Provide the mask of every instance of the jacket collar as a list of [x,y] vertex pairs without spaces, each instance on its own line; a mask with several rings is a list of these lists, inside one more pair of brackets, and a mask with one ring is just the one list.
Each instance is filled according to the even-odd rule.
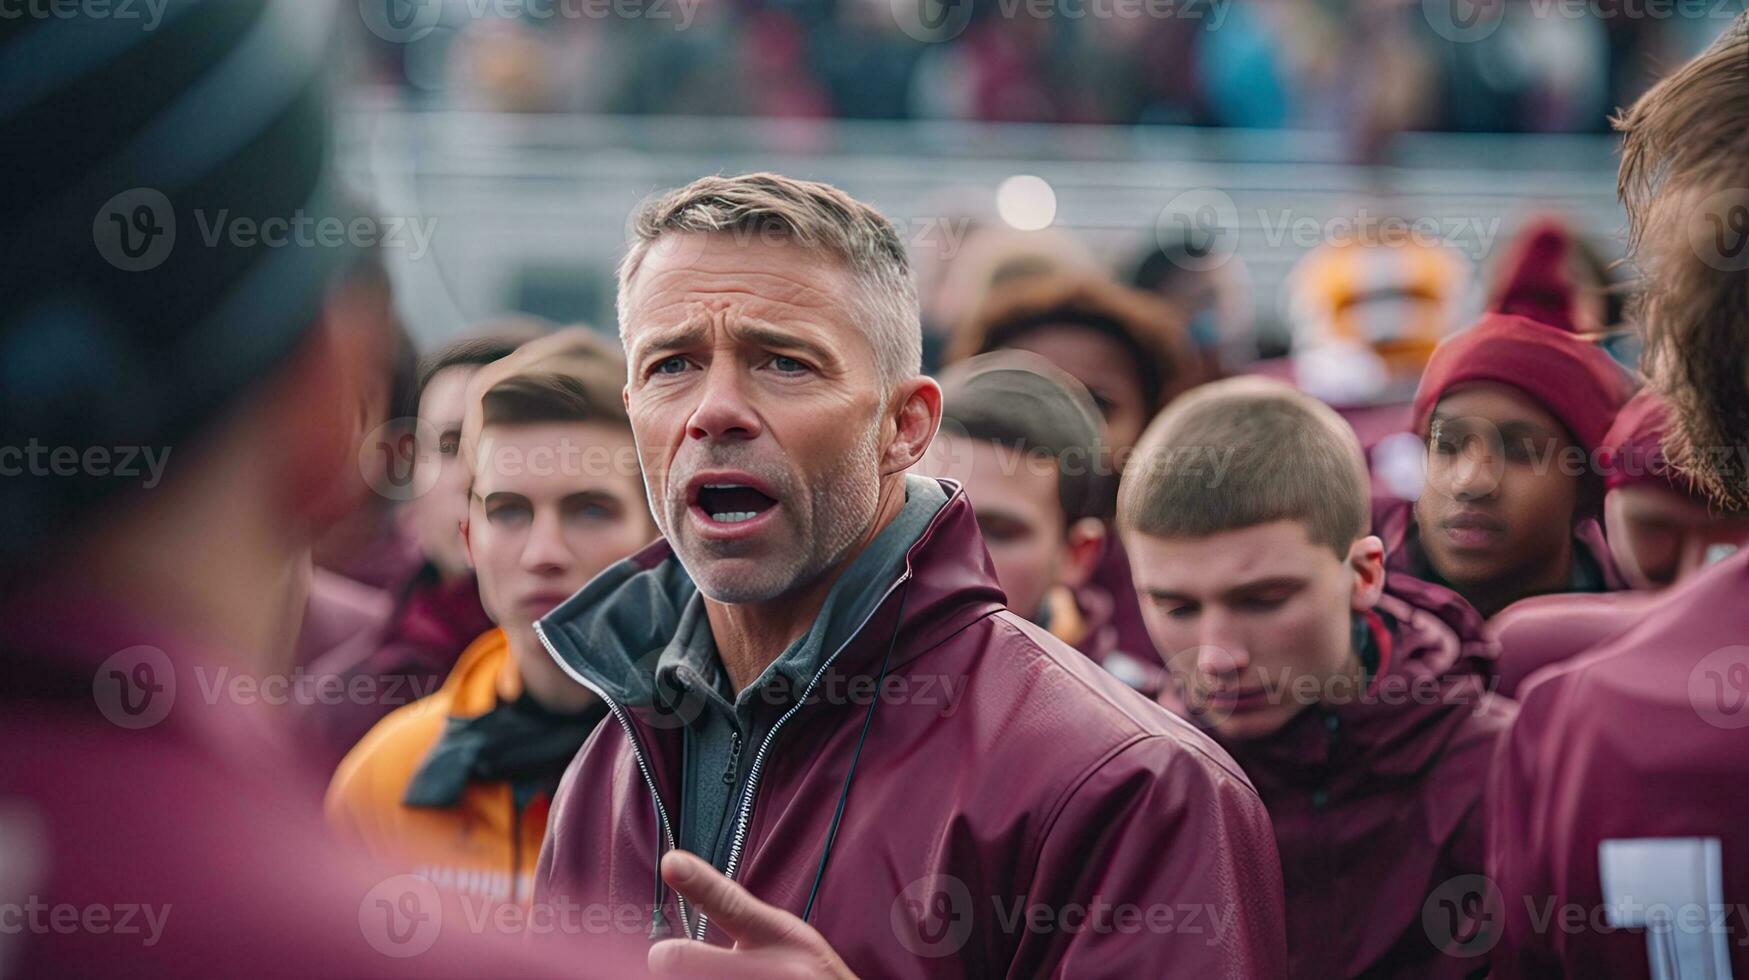
[[[607,698],[631,709],[671,709],[677,693],[658,681],[660,663],[674,662],[673,641],[705,643],[709,629],[689,617],[703,618],[697,588],[666,540],[660,539],[638,553],[608,568],[535,625],[561,667]],[[874,587],[882,589],[882,598],[845,640],[834,669],[859,672],[874,670],[896,625],[899,634],[891,665],[895,669],[978,618],[1000,610],[1004,601],[968,501],[958,483],[942,479],[938,484],[948,497],[910,546],[896,575]],[[903,622],[896,622],[900,585],[908,589]],[[686,660],[697,661],[696,650]]]
[[1358,697],[1336,704],[1321,703],[1301,712],[1278,731],[1263,738],[1238,742],[1219,740],[1246,767],[1261,765],[1285,772],[1301,770],[1312,779],[1318,767],[1363,769],[1371,775],[1412,775],[1423,771],[1476,707],[1487,688],[1478,649],[1487,643],[1479,634],[1463,635],[1435,611],[1421,608],[1388,591],[1374,609],[1388,636],[1389,655]]

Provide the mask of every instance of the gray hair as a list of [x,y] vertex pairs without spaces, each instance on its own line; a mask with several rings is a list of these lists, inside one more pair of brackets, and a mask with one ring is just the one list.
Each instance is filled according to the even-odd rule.
[[617,309],[622,342],[625,334],[625,306],[630,287],[653,242],[667,233],[729,233],[737,235],[776,235],[809,248],[826,250],[844,262],[860,287],[853,303],[875,351],[879,375],[888,386],[921,373],[921,334],[919,305],[905,248],[894,225],[876,210],[828,184],[794,179],[771,173],[757,173],[733,177],[709,176],[646,201],[634,216],[630,229],[633,240],[618,270]]

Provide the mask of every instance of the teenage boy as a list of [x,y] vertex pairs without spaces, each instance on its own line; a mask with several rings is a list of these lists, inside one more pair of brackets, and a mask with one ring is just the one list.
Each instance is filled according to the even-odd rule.
[[[1424,923],[1423,909],[1439,903],[1442,884],[1483,869],[1482,796],[1490,754],[1515,709],[1486,691],[1478,662],[1486,648],[1477,638],[1388,590],[1382,542],[1368,530],[1368,480],[1360,446],[1352,430],[1331,408],[1283,384],[1260,378],[1236,378],[1207,385],[1180,398],[1148,429],[1125,473],[1119,497],[1119,524],[1149,629],[1181,689],[1190,717],[1212,733],[1255,783],[1269,811],[1283,864],[1291,977],[1463,977],[1482,966],[1463,944],[1478,925],[1467,908],[1441,908],[1437,928]],[[1203,446],[1229,447],[1232,461],[1213,485]]]
[[1513,605],[1489,622],[1488,629],[1501,648],[1496,667],[1499,693],[1511,697],[1531,674],[1545,666],[1570,659],[1635,624],[1659,601],[1659,591],[1735,553],[1749,537],[1749,518],[1721,511],[1686,477],[1674,470],[1661,448],[1669,429],[1668,402],[1650,390],[1637,394],[1620,413],[1602,448],[1606,489],[1604,508],[1610,551],[1632,591],[1591,595],[1569,594],[1536,597]]
[[[1489,876],[1504,900],[1492,960],[1494,978],[1749,977],[1749,925],[1741,913],[1749,899],[1749,765],[1745,736],[1749,704],[1749,553],[1740,551],[1672,586],[1631,628],[1577,659],[1542,671],[1521,693],[1522,711],[1502,745],[1489,794]],[[1741,16],[1709,49],[1653,87],[1616,122],[1625,135],[1620,180],[1637,267],[1646,271],[1642,314],[1652,386],[1671,400],[1673,425],[1662,447],[1723,511],[1749,512],[1743,443],[1749,427],[1749,319],[1741,227],[1749,178],[1749,16]]]
[[1387,568],[1405,580],[1412,578],[1416,602],[1428,608],[1467,607],[1485,619],[1526,596],[1560,592],[1599,592],[1624,588],[1596,519],[1603,491],[1596,453],[1616,414],[1632,392],[1629,378],[1604,349],[1575,333],[1571,285],[1564,268],[1570,241],[1554,227],[1541,227],[1525,245],[1514,289],[1495,304],[1501,309],[1521,309],[1520,298],[1533,292],[1545,300],[1536,307],[1541,320],[1506,312],[1486,313],[1476,324],[1438,345],[1412,401],[1414,430],[1427,445],[1425,486],[1416,502],[1379,498],[1373,524],[1387,548]]
[[1153,650],[1123,650],[1110,603],[1079,601],[1075,591],[1088,581],[1106,545],[1107,528],[1100,515],[1106,490],[1098,412],[1086,390],[1076,380],[1037,355],[1011,349],[982,355],[954,364],[938,378],[944,394],[942,427],[921,469],[929,475],[957,480],[965,489],[1010,608],[1045,628],[1151,698],[1162,693],[1163,673]]
[[532,623],[606,567],[630,554],[654,536],[620,389],[625,369],[618,351],[580,328],[537,342],[480,372],[469,390],[460,459],[469,476],[458,539],[478,578],[484,607],[497,625],[470,644],[437,694],[389,714],[346,756],[328,789],[328,819],[344,834],[361,839],[375,857],[429,878],[440,887],[486,899],[527,903],[553,791],[567,764],[606,710],[599,700],[561,671],[536,638]]
[[[1098,273],[1059,271],[1011,280],[994,288],[960,326],[948,351],[949,362],[1000,349],[1024,349],[1047,359],[1083,384],[1101,412],[1106,453],[1114,472],[1120,472],[1141,430],[1171,399],[1203,380],[1203,359],[1195,352],[1178,309],[1153,296],[1121,285]],[[1146,650],[1150,644],[1135,602],[1126,559],[1115,537],[1111,537],[1090,577],[1075,591],[1084,608],[1110,607],[1121,650]],[[1108,485],[1101,515],[1109,517],[1111,502]]]

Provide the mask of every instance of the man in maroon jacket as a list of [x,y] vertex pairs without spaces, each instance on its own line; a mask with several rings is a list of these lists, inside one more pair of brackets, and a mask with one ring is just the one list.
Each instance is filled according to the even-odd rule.
[[[1278,381],[1240,378],[1213,383],[1181,397],[1152,424],[1125,472],[1118,516],[1148,625],[1178,682],[1192,719],[1208,729],[1245,769],[1268,808],[1285,870],[1290,977],[1462,978],[1486,965],[1467,944],[1479,923],[1462,907],[1445,908],[1451,884],[1483,869],[1482,795],[1490,757],[1515,708],[1485,691],[1479,660],[1487,648],[1465,618],[1450,623],[1391,594],[1379,539],[1369,534],[1365,460],[1354,432],[1334,410]],[[1201,450],[1209,445],[1229,448],[1226,469],[1217,476]]]
[[[1676,585],[1632,627],[1586,655],[1534,677],[1522,693],[1522,712],[1502,746],[1489,796],[1489,869],[1500,906],[1493,960],[1495,977],[1702,978],[1749,975],[1749,739],[1749,553],[1740,552]],[[1740,18],[1712,47],[1656,85],[1617,121],[1625,136],[1620,183],[1640,269],[1647,270],[1644,316],[1653,386],[1672,401],[1675,426],[1663,447],[1723,508],[1749,511],[1744,444],[1749,428],[1749,315],[1743,301],[1749,290],[1749,128],[1749,17]]]
[[924,454],[941,418],[941,390],[920,372],[919,316],[901,241],[888,220],[830,186],[758,174],[701,180],[655,201],[635,219],[635,242],[621,270],[620,321],[631,376],[625,392],[662,541],[608,570],[536,625],[559,663],[607,702],[615,721],[598,727],[561,784],[537,874],[537,904],[642,911],[652,939],[649,966],[664,976],[1088,976],[1282,977],[1284,967],[1278,862],[1264,809],[1247,780],[1216,745],[1004,605],[971,508],[958,486],[905,473]]

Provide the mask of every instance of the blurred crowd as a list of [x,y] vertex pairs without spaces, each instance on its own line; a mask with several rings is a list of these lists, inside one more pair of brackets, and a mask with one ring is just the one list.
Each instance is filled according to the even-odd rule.
[[[1377,0],[1361,3],[1216,0],[498,0],[420,0],[421,18],[405,29],[379,29],[370,72],[372,81],[405,91],[414,103],[519,111],[1009,122],[1185,125],[1343,130],[1360,142],[1397,131],[1605,132],[1608,111],[1632,101],[1666,66],[1685,60],[1718,33],[1738,7],[1713,3],[1604,0]],[[408,0],[365,0],[391,8]]]

